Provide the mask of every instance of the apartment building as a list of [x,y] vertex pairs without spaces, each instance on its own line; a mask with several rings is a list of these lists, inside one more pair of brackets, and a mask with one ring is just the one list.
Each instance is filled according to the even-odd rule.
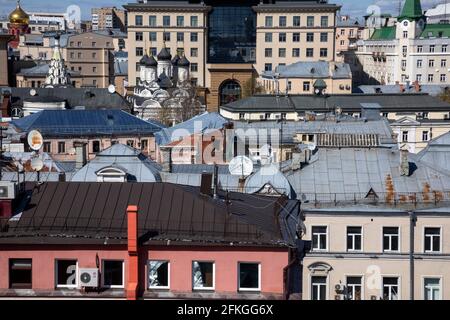
[[[330,61],[334,60],[335,41],[334,36],[335,16],[340,7],[323,1],[292,1],[288,2],[263,0],[235,1],[199,1],[195,0],[177,1],[151,1],[143,0],[123,6],[128,10],[129,24],[128,30],[129,48],[129,86],[134,87],[138,82],[139,62],[147,50],[155,57],[164,44],[172,55],[183,52],[191,63],[191,77],[198,86],[207,88],[209,92],[207,101],[209,110],[217,110],[218,106],[241,98],[252,93],[254,85],[253,81],[265,71],[274,71],[278,65],[289,64],[302,60],[309,61],[323,60]],[[267,55],[269,48],[273,52]]]
[[359,42],[356,55],[364,71],[362,82],[366,84],[386,84],[403,83],[417,81],[424,84],[443,84],[448,83],[450,75],[448,64],[450,59],[449,47],[450,43],[450,25],[446,23],[428,23],[422,12],[420,0],[407,0],[395,25],[383,26],[375,29],[368,39]]
[[122,10],[115,7],[104,7],[100,8],[94,8],[91,10],[92,20],[91,18],[92,26],[93,31],[99,30],[110,29],[119,29],[122,31],[126,31],[127,21],[127,14],[125,10]]
[[9,34],[5,34],[0,32],[0,83],[0,87],[3,86],[8,86],[9,82],[9,77],[8,68],[9,70],[8,61],[8,42],[13,38]]

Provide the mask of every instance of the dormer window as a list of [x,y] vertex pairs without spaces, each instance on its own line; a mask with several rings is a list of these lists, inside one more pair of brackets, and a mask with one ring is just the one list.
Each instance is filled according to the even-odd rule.
[[115,167],[105,167],[96,172],[97,178],[97,182],[125,182],[128,180],[127,177],[127,173],[122,169]]

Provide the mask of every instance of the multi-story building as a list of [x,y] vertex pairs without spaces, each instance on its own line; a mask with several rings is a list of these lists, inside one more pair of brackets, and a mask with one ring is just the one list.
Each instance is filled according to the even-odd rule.
[[421,8],[420,0],[407,0],[395,25],[376,28],[369,38],[358,43],[358,50],[356,54],[364,70],[363,83],[385,84],[404,83],[416,81],[426,84],[448,83],[450,75],[449,67],[450,55],[450,24],[446,23],[433,24],[427,22]]
[[32,33],[42,31],[46,31],[44,27],[45,25],[52,26],[57,30],[65,31],[68,27],[68,20],[67,13],[57,13],[35,12],[29,12],[30,20],[30,25]]
[[8,68],[9,70],[8,61],[8,43],[12,38],[12,36],[8,34],[3,33],[2,34],[0,30],[0,87],[3,86],[8,86],[9,81],[9,77]]
[[100,8],[93,8],[91,12],[92,16],[92,30],[117,29],[121,29],[119,30],[125,31],[127,23],[126,21],[127,17],[127,14],[125,10],[122,10],[115,7],[104,7]]
[[151,1],[145,0],[124,5],[128,12],[129,24],[128,28],[129,50],[129,74],[130,86],[134,87],[137,83],[139,68],[139,62],[148,48],[154,56],[160,51],[164,44],[173,55],[183,52],[191,63],[191,77],[197,86],[209,88],[208,105],[209,110],[217,110],[218,106],[251,94],[254,87],[254,79],[259,77],[262,72],[275,70],[278,65],[289,64],[300,61],[334,60],[335,41],[334,32],[336,11],[341,7],[322,1],[260,1],[256,0],[240,1],[202,1],[196,0],[176,1]]

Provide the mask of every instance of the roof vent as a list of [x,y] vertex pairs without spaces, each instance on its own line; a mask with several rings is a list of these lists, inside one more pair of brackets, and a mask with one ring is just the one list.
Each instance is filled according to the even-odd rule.
[[213,175],[210,173],[203,172],[201,176],[201,183],[200,192],[202,195],[213,196],[212,189],[212,181]]

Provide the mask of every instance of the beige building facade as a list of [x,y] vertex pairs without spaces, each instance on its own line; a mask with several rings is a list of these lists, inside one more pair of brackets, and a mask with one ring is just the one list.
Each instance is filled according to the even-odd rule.
[[127,11],[119,9],[115,7],[104,7],[100,8],[94,8],[91,10],[92,20],[91,19],[92,25],[92,30],[94,31],[98,30],[111,29],[119,29],[125,32],[126,28],[126,21],[127,17],[126,12]]
[[0,87],[3,86],[8,86],[9,82],[8,63],[8,42],[13,38],[9,35],[5,34],[0,34]]

